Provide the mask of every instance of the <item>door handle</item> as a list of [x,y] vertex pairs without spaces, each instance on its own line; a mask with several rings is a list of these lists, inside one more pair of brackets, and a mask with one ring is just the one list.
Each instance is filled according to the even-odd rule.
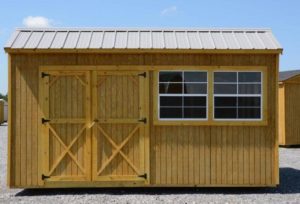
[[147,173],[140,175],[137,176],[141,178],[147,179]]
[[141,118],[143,119],[139,119],[138,122],[142,122],[146,124],[147,122],[147,118]]

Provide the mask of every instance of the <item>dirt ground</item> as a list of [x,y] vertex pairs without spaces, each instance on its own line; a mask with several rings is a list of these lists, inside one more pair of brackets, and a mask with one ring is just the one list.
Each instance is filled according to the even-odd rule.
[[0,182],[0,203],[41,203],[45,204],[50,203],[209,203],[296,203],[300,203],[300,147],[290,148],[280,148],[280,186],[276,188],[144,188],[122,189],[56,189],[38,190],[8,189],[6,185],[6,170],[7,148],[7,127],[5,124],[0,127]]

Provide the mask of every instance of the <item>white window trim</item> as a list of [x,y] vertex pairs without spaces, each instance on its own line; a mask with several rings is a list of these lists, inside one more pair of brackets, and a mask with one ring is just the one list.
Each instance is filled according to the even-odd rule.
[[[213,115],[213,120],[216,121],[262,121],[263,119],[263,95],[263,89],[264,83],[263,78],[264,80],[263,72],[261,71],[257,71],[253,70],[249,71],[239,71],[225,70],[223,71],[219,70],[217,71],[213,71],[212,85],[213,85],[212,89],[213,107],[212,105],[213,111],[212,109]],[[231,118],[223,118],[217,119],[219,118],[215,118],[215,96],[218,97],[243,97],[260,97],[260,118],[251,119],[235,118],[237,119]],[[215,94],[214,91],[214,85],[216,84],[260,84],[261,86],[261,93],[259,94]],[[237,76],[237,83],[229,82],[225,83],[221,82],[214,82],[214,73],[216,72],[233,72],[237,73],[242,72],[259,72],[261,75],[261,82],[238,82],[238,73]],[[238,85],[237,87],[237,93],[238,91]]]
[[[208,79],[208,71],[206,70],[161,70],[157,72],[158,93],[157,102],[158,106],[158,110],[157,111],[158,115],[158,119],[161,121],[207,121],[208,119],[208,112],[209,114],[208,107],[208,88],[209,84]],[[161,109],[160,102],[160,96],[203,96],[201,97],[205,96],[206,98],[206,108],[205,106],[206,113],[206,117],[204,118],[161,118],[160,115],[160,107]],[[202,84],[206,84],[206,94],[182,94],[184,93],[178,94],[160,94],[159,91],[159,87],[160,83],[169,83],[167,82],[160,82],[159,80],[159,76],[160,72],[182,72],[184,76],[184,72],[202,72],[206,73],[206,82],[186,82],[188,83]],[[171,82],[175,84],[177,83],[179,84],[183,84],[185,83],[184,81],[182,82]],[[169,107],[167,106],[162,106],[165,107]],[[203,107],[198,107],[201,108],[205,108]],[[183,107],[185,106],[180,106]]]

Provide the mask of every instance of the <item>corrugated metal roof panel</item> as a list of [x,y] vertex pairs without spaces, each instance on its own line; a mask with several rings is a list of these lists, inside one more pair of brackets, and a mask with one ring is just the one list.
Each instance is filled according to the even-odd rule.
[[214,49],[216,48],[214,44],[213,40],[210,34],[211,33],[205,32],[199,32],[199,36],[204,48],[207,49]]
[[127,44],[127,48],[138,48],[136,49],[140,48],[139,42],[140,38],[139,40],[140,36],[139,38],[139,32],[133,31],[129,31],[128,34]]
[[165,32],[164,33],[164,43],[166,48],[169,49],[176,49],[178,47],[177,42],[175,35],[175,32],[169,31]]
[[188,49],[190,48],[190,44],[188,39],[187,34],[186,32],[175,32],[177,43],[179,49]]
[[20,33],[17,37],[12,46],[12,48],[24,48],[25,44],[26,44],[32,32],[28,31],[24,32],[20,32]]
[[253,45],[251,44],[250,43],[250,42],[245,33],[246,32],[235,32],[234,34],[239,45],[241,49],[254,49]]
[[298,75],[300,75],[300,70],[290,70],[288,71],[283,71],[279,73],[279,81],[281,82],[292,78]]
[[120,48],[126,48],[127,44],[127,32],[125,31],[123,32],[118,32],[116,33],[115,48],[119,49]]
[[91,40],[89,47],[89,48],[93,49],[97,49],[101,47],[102,47],[103,39],[104,32],[100,31],[101,32],[97,31],[94,31],[92,35]]
[[152,47],[151,32],[149,32],[141,31],[140,34],[140,48],[143,49],[148,49]]
[[161,31],[153,31],[152,34],[152,48],[156,49],[160,49],[165,48],[164,38],[163,36],[163,32]]
[[5,47],[12,47],[12,46],[14,42],[17,38],[20,32],[21,31],[18,30],[14,31],[5,45]]
[[266,32],[266,34],[274,44],[275,45],[275,49],[282,48],[282,47],[278,41],[276,39],[274,35],[270,32]]
[[212,32],[211,35],[212,38],[215,46],[216,47],[220,49],[227,49],[228,47],[224,39],[223,34],[224,33],[216,32]]
[[253,48],[261,49],[265,49],[266,48],[265,46],[258,36],[259,35],[255,32],[247,32],[249,33],[245,33],[246,38],[248,39],[250,43]]
[[58,49],[63,48],[64,44],[65,44],[66,38],[68,34],[68,32],[58,31],[60,32],[57,32],[50,47],[50,48],[54,49]]
[[176,49],[222,49],[258,49],[281,50],[282,49],[270,30],[256,29],[95,29],[90,29],[86,28],[78,29],[66,29],[49,28],[45,29],[17,29],[7,43],[5,48],[18,49],[91,49]]
[[79,38],[79,34],[81,33],[77,32],[69,31],[71,32],[69,32],[64,45],[64,48],[68,49],[72,49],[76,48],[77,43]]
[[263,44],[264,44],[266,50],[268,48],[271,49],[276,49],[277,46],[276,45],[268,35],[268,33],[260,32],[258,32],[257,35],[260,39]]
[[50,48],[51,45],[56,34],[56,32],[49,31],[45,31],[43,36],[42,37],[42,38],[39,43],[37,47],[39,49],[45,49]]
[[26,44],[25,46],[24,44],[24,48],[27,49],[33,49],[37,47],[42,37],[44,32],[40,31],[41,32],[33,32],[29,38]]
[[92,32],[88,32],[85,31],[81,32],[79,38],[76,48],[81,49],[88,48],[90,43],[91,39]]
[[203,48],[198,32],[187,32],[188,39],[190,43],[191,49],[201,49]]
[[115,43],[115,39],[116,33],[115,31],[106,31],[108,32],[104,32],[102,47],[103,48],[114,48]]
[[238,43],[236,38],[235,37],[233,32],[226,32],[222,33],[223,35],[224,41],[226,42],[228,49],[239,49],[241,48]]

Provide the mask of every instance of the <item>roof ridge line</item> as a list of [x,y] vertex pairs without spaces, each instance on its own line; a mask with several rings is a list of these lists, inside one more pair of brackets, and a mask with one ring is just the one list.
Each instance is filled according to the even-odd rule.
[[14,30],[21,31],[162,31],[160,32],[167,31],[171,32],[180,31],[191,31],[218,32],[239,32],[237,31],[244,32],[250,31],[255,32],[272,32],[271,28],[208,28],[188,27],[190,28],[174,27],[166,28],[152,27],[146,28],[148,27],[127,27],[129,28],[123,27],[62,27],[36,28],[32,27],[32,28],[19,27]]

